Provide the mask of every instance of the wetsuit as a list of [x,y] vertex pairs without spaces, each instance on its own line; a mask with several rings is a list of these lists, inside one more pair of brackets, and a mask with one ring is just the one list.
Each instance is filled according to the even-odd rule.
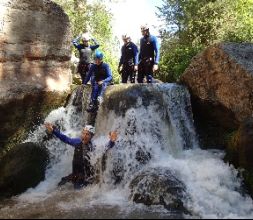
[[86,46],[83,44],[78,44],[81,38],[80,36],[78,37],[72,41],[73,45],[78,49],[80,56],[80,60],[78,66],[78,68],[77,72],[81,75],[82,81],[83,83],[92,62],[92,52],[96,50],[99,46],[95,39],[92,39],[94,43],[94,45],[90,46]]
[[[98,105],[97,101],[98,97],[102,97],[107,87],[111,82],[113,78],[112,77],[112,73],[110,68],[108,64],[104,63],[102,63],[99,65],[93,64],[90,69],[85,79],[83,84],[86,85],[91,79],[92,89],[91,100],[91,104],[95,106],[94,107]],[[99,80],[100,81],[104,81],[102,85],[98,85]]]
[[119,65],[119,68],[122,64],[123,66],[123,68],[121,73],[122,75],[122,83],[127,83],[129,76],[130,78],[131,83],[135,83],[135,75],[134,66],[138,65],[138,49],[136,45],[134,43],[130,42],[126,44],[122,46],[121,53],[121,57]]
[[157,38],[154,36],[151,35],[141,38],[140,43],[140,47],[138,75],[138,83],[143,83],[143,80],[146,75],[146,78],[148,83],[152,83],[153,79],[153,68],[154,64],[158,65],[160,57],[159,54],[159,46]]
[[[80,138],[70,138],[58,131],[58,130],[54,129],[53,134],[63,142],[72,146],[75,148],[74,153],[74,155],[72,163],[72,172],[69,176],[63,177],[61,181],[58,185],[60,186],[63,185],[68,182],[72,182],[74,185],[75,189],[77,189],[87,185],[90,184],[94,175],[94,169],[90,163],[90,152],[92,152],[95,148],[95,146],[90,141],[88,144],[84,144]],[[111,141],[110,141],[108,145],[107,144],[107,149],[111,148],[113,147],[115,143]]]

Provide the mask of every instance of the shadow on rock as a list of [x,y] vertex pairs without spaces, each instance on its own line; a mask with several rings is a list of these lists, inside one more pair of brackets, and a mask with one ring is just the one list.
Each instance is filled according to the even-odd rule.
[[0,165],[0,198],[6,198],[20,194],[24,192],[29,188],[36,187],[39,183],[45,179],[45,174],[46,170],[49,160],[49,154],[46,148],[38,145],[34,143],[26,143],[18,145],[8,152],[8,154],[1,160]]

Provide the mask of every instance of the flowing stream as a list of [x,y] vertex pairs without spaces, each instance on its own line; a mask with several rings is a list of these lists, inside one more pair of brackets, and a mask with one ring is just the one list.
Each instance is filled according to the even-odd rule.
[[[103,103],[98,112],[96,123],[96,135],[93,140],[97,150],[92,154],[92,164],[98,168],[98,182],[79,191],[75,191],[70,183],[60,188],[56,186],[62,177],[71,173],[72,166],[73,148],[54,138],[48,138],[42,125],[37,128],[29,137],[27,141],[44,143],[49,150],[51,157],[45,181],[40,183],[35,189],[31,189],[19,196],[5,201],[0,204],[0,218],[139,218],[156,219],[183,218],[253,218],[253,205],[252,200],[243,190],[241,180],[238,176],[238,171],[228,164],[223,162],[224,152],[216,150],[202,150],[199,146],[193,123],[189,93],[185,87],[174,84],[156,84],[152,85],[120,85],[109,88]],[[181,199],[184,206],[189,212],[181,213],[166,209],[163,205],[154,205],[148,206],[133,202],[131,184],[132,180],[144,171],[158,170],[168,171],[183,183],[185,195]],[[72,104],[76,94],[74,92],[67,108],[59,108],[50,113],[46,120],[57,125],[63,133],[72,137],[78,137],[82,128],[88,119],[84,107],[82,111]],[[115,147],[105,153],[105,147],[108,141],[108,133],[114,130],[118,131],[119,137]]]

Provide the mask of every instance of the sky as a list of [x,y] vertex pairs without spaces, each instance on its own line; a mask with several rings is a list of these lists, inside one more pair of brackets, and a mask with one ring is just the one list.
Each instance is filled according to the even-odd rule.
[[114,19],[112,24],[115,35],[121,39],[122,34],[127,33],[131,36],[133,41],[136,42],[141,38],[140,26],[143,24],[148,23],[150,27],[151,34],[158,35],[159,26],[163,25],[156,15],[157,10],[156,6],[162,6],[162,0],[118,0],[118,3],[108,3],[107,5],[110,9],[113,15],[114,15]]

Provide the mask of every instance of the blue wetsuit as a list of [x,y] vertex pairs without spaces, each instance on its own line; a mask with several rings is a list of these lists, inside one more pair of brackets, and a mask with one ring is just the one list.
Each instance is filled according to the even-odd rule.
[[[85,86],[91,79],[92,88],[91,101],[96,104],[97,103],[97,99],[99,96],[103,96],[107,86],[111,83],[112,79],[113,79],[111,70],[108,64],[104,63],[102,63],[99,65],[93,64],[90,69],[83,83]],[[99,80],[100,81],[104,81],[102,85],[98,85]]]
[[129,77],[130,77],[131,83],[135,83],[135,77],[134,66],[137,65],[138,65],[138,49],[136,45],[134,43],[130,42],[122,46],[121,52],[121,56],[119,66],[123,65],[122,76],[122,83],[127,83]]
[[[65,143],[70,145],[76,148],[77,147],[81,145],[82,143],[82,142],[81,138],[70,138],[67,136],[63,134],[59,131],[55,129],[54,128],[53,134],[58,138]],[[107,146],[107,148],[112,148],[115,144],[115,142],[110,141]],[[90,150],[88,151],[92,151],[96,148],[91,144],[93,143],[89,143],[90,145],[88,149]]]
[[[89,153],[93,151],[96,147],[91,142],[87,144],[82,143],[82,140],[79,138],[70,138],[63,134],[59,131],[55,129],[54,128],[53,134],[63,142],[72,146],[75,148],[74,155],[72,163],[72,174],[66,177],[62,178],[61,182],[58,184],[59,186],[63,185],[67,182],[71,182],[73,183],[75,188],[79,188],[84,186],[90,183],[89,180],[90,179],[94,176],[94,169],[90,163],[90,157]],[[115,144],[114,142],[110,141],[107,146],[106,148],[108,149],[112,148]]]
[[81,76],[83,82],[85,78],[88,71],[89,71],[90,65],[92,62],[92,55],[93,51],[95,51],[100,46],[95,39],[92,39],[94,45],[88,46],[79,43],[81,38],[80,36],[78,37],[72,41],[72,42],[76,49],[78,49],[80,56],[80,61],[78,67],[78,71]]
[[146,75],[146,78],[148,83],[152,83],[153,77],[153,68],[154,64],[157,64],[158,65],[160,57],[159,52],[159,46],[157,38],[154,36],[150,35],[142,38],[141,37],[140,44],[139,65],[138,79],[138,83],[143,83],[143,80]]

